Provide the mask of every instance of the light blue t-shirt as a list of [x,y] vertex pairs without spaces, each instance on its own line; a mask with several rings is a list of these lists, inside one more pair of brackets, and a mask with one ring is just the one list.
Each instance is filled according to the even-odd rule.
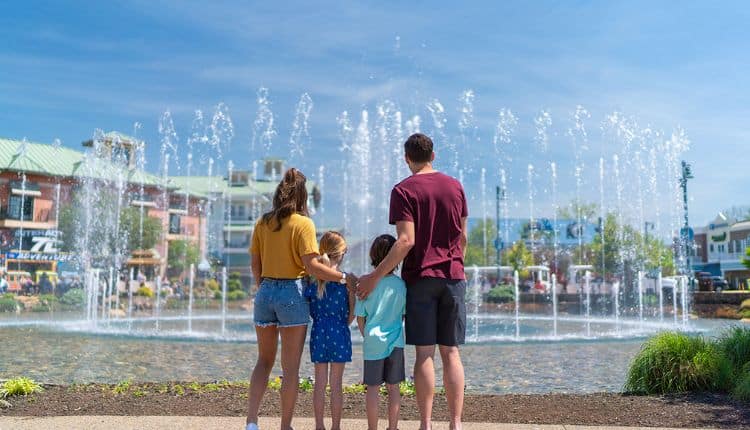
[[404,281],[395,275],[388,275],[379,282],[374,290],[364,301],[357,300],[355,308],[356,316],[366,318],[364,331],[363,354],[365,360],[378,360],[387,358],[396,347],[404,348],[403,317],[405,313],[406,289]]

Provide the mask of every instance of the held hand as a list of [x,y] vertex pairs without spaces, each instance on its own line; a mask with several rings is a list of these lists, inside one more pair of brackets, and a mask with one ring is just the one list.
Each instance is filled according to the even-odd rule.
[[359,280],[357,276],[352,273],[347,273],[347,280],[346,287],[347,285],[347,290],[351,293],[356,291],[357,284]]
[[374,289],[379,281],[379,279],[374,276],[375,275],[371,273],[362,276],[359,278],[359,282],[357,286],[357,297],[361,300],[365,300]]

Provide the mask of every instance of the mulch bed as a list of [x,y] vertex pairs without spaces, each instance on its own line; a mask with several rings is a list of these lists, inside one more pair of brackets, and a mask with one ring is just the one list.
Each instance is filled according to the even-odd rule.
[[[499,395],[466,395],[464,417],[466,421],[541,424],[610,425],[659,427],[702,427],[750,429],[750,405],[737,402],[725,395],[707,394],[656,397],[652,396],[632,396],[608,393],[593,394]],[[112,385],[46,386],[44,392],[25,397],[14,397],[6,399],[13,406],[0,409],[0,415],[27,416],[103,415],[245,416],[246,411],[247,387],[234,384],[208,390],[204,388],[190,388],[190,384],[181,384],[177,390],[174,384],[137,384],[115,393]],[[345,394],[344,418],[363,418],[365,414],[363,394]],[[279,416],[279,393],[268,390],[260,414],[268,416]],[[403,397],[400,417],[410,420],[419,419],[414,397]],[[312,394],[300,393],[296,412],[298,416],[312,416]],[[434,407],[434,420],[447,420],[447,407],[444,395],[437,395]],[[381,416],[385,416],[385,404],[383,400]]]

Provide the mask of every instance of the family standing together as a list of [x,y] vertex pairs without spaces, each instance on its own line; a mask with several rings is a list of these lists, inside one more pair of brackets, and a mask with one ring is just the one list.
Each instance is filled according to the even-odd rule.
[[[462,185],[455,179],[433,169],[434,153],[431,138],[419,133],[409,137],[404,145],[406,162],[412,174],[392,189],[388,222],[396,227],[396,237],[385,233],[374,239],[369,252],[372,271],[358,278],[339,269],[347,251],[346,239],[338,232],[324,232],[318,244],[314,222],[308,217],[306,177],[294,168],[288,170],[275,191],[272,208],[256,224],[250,250],[253,275],[259,284],[254,305],[254,320],[257,334],[258,358],[251,377],[247,423],[247,430],[257,430],[259,408],[275,361],[280,337],[283,378],[281,389],[281,430],[290,430],[297,396],[300,365],[309,322],[311,317],[310,355],[315,367],[314,407],[316,427],[323,430],[326,390],[330,386],[332,430],[339,430],[343,403],[342,381],[346,363],[352,360],[351,324],[355,319],[363,337],[364,383],[367,387],[366,404],[368,428],[377,429],[379,390],[384,383],[388,387],[388,430],[397,429],[400,402],[399,383],[405,380],[404,346],[408,344],[415,346],[414,380],[422,430],[430,430],[435,383],[434,357],[437,346],[443,365],[443,379],[450,416],[450,429],[460,430],[464,395],[464,371],[458,347],[464,343],[466,318],[464,297],[466,287],[463,260],[467,242],[467,205]],[[400,276],[394,275],[400,265]]]

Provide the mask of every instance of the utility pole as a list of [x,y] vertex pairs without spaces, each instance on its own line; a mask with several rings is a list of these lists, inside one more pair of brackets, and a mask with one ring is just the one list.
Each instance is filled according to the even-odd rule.
[[689,284],[692,288],[692,274],[691,257],[693,236],[690,231],[688,212],[688,197],[687,188],[688,180],[694,178],[692,171],[691,165],[685,161],[682,161],[681,165],[682,165],[680,181],[680,186],[682,190],[683,196],[684,225],[681,232],[682,245],[685,258],[685,266],[684,271],[688,276],[689,280]]
[[498,268],[498,278],[500,274],[501,257],[501,253],[504,245],[501,237],[500,214],[500,208],[501,202],[505,197],[505,190],[501,190],[501,186],[496,186],[496,236],[495,240],[496,256],[496,265]]

